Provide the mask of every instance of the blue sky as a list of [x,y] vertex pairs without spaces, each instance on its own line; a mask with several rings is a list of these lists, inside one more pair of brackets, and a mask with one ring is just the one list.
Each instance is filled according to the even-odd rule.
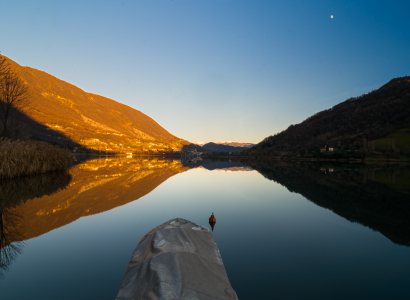
[[348,98],[362,94],[379,87],[394,77],[410,75],[410,1],[349,1],[306,1],[176,0],[113,1],[96,0],[92,1],[80,0],[39,1],[1,0],[0,5],[0,52],[20,64],[45,71],[86,91],[102,95],[135,108],[150,116],[171,133],[192,142],[224,141],[258,142],[267,136],[277,133],[317,112],[328,108]]

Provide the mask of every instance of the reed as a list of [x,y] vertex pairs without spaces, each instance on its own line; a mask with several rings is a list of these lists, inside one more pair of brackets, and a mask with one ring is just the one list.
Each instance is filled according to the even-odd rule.
[[41,141],[28,141],[4,139],[0,139],[0,178],[10,178],[45,173],[51,171],[61,170],[71,163],[72,157],[68,151]]

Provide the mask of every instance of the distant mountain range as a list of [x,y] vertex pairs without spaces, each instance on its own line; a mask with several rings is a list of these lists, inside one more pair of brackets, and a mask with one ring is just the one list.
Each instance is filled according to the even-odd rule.
[[22,118],[27,125],[32,137],[38,139],[57,144],[75,147],[86,147],[96,150],[100,149],[106,151],[159,152],[179,149],[188,142],[171,134],[151,118],[140,111],[102,96],[86,92],[75,86],[46,73],[29,67],[23,67],[8,58],[11,69],[23,79],[30,87],[31,99],[30,108],[22,112]]
[[202,146],[202,147],[211,151],[222,152],[239,152],[249,148],[247,147],[237,147],[216,143],[210,142],[203,145]]
[[218,142],[216,143],[212,142],[209,142],[205,143],[195,143],[203,148],[202,149],[197,151],[205,152],[209,151],[222,152],[239,152],[252,147],[255,145],[251,143],[230,142]]
[[249,148],[254,146],[254,144],[252,143],[248,143],[232,142],[217,142],[216,144],[226,145],[227,146],[240,147]]
[[[249,148],[255,145],[256,144],[251,143],[247,143],[235,142],[227,141],[229,142],[215,142],[215,144],[226,145],[226,146],[241,147]],[[206,143],[195,143],[198,145],[202,146],[208,143],[212,143],[213,142],[208,142]]]
[[294,155],[311,156],[317,153],[333,151],[342,155],[353,152],[364,153],[371,152],[401,154],[410,155],[410,75],[393,79],[378,89],[358,97],[354,97],[338,104],[329,109],[319,112],[299,124],[291,125],[284,131],[266,138],[251,149],[245,150],[245,155],[290,156]]

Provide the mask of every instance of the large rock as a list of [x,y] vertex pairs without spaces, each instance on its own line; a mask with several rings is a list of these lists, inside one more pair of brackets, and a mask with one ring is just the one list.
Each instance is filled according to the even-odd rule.
[[209,229],[184,219],[176,218],[162,224],[147,233],[138,245],[133,254],[115,300],[146,299],[188,299],[212,300],[217,299],[239,299],[230,284],[218,247]]

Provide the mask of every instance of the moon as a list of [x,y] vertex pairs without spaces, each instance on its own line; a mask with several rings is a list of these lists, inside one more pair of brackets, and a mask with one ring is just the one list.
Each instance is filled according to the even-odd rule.
[[333,19],[333,15],[331,15],[330,18]]

